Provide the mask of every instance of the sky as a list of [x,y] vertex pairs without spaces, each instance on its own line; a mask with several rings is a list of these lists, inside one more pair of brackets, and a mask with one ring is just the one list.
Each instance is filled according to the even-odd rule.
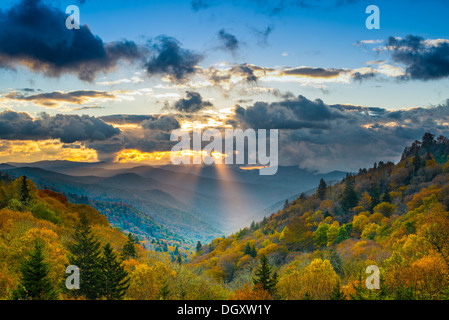
[[[376,161],[397,161],[404,147],[428,132],[449,135],[449,39],[446,19],[449,2],[442,0],[421,1],[415,0],[378,1],[352,0],[248,0],[234,1],[212,0],[172,1],[116,0],[3,0],[0,5],[0,162],[52,160],[167,163],[173,143],[170,139],[170,131],[181,128],[190,129],[199,123],[203,128],[279,129],[279,163],[324,172],[335,170],[354,171],[362,167],[370,167]],[[76,5],[79,10],[80,29],[68,29],[66,7]],[[379,29],[368,29],[365,23],[370,14],[365,11],[370,4],[379,7]]]

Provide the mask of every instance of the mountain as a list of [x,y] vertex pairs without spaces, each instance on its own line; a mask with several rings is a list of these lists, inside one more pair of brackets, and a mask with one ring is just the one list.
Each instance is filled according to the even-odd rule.
[[328,182],[344,177],[344,172],[332,172],[328,174],[313,173],[294,167],[279,167],[278,174],[271,176],[260,176],[257,170],[244,170],[237,166],[155,166],[108,163],[80,163],[68,161],[42,161],[34,163],[9,163],[4,165],[4,171],[15,177],[25,175],[34,181],[41,188],[45,188],[64,193],[88,197],[91,201],[123,202],[149,215],[157,222],[176,233],[181,233],[187,240],[194,242],[198,240],[208,242],[224,234],[229,234],[250,223],[272,213],[265,210],[279,203],[301,192],[315,188],[322,177]]
[[[239,288],[234,292],[240,299],[253,299],[258,289],[250,284],[257,266],[257,260],[267,256],[271,271],[277,271],[275,296],[280,299],[327,299],[338,296],[349,299],[447,299],[449,289],[449,139],[442,137],[436,139],[426,134],[423,139],[406,148],[399,163],[379,161],[371,168],[361,168],[358,174],[346,176],[341,182],[326,186],[324,196],[320,199],[317,192],[311,191],[298,197],[273,214],[242,229],[225,238],[218,238],[201,248],[201,252],[193,258],[190,264],[221,281],[231,288]],[[365,270],[374,270],[380,269],[380,290],[368,290],[365,284]],[[241,282],[248,284],[242,287]]]
[[[75,195],[68,197],[47,189],[39,190],[30,179],[22,179],[11,181],[0,178],[0,299],[44,300],[41,288],[54,289],[51,299],[65,300],[84,299],[88,298],[77,291],[67,289],[64,284],[70,275],[66,273],[67,266],[71,264],[74,255],[78,257],[77,263],[86,260],[86,256],[93,257],[94,248],[88,252],[73,251],[73,244],[79,244],[84,238],[75,236],[80,229],[81,216],[86,218],[88,229],[82,229],[85,235],[88,234],[93,244],[98,243],[99,249],[96,263],[91,263],[92,269],[88,270],[117,283],[115,273],[111,273],[111,269],[104,270],[107,247],[112,253],[109,257],[129,280],[124,298],[129,300],[160,299],[160,293],[165,286],[167,299],[177,299],[181,297],[194,300],[217,299],[227,299],[230,293],[217,282],[186,267],[180,267],[178,260],[189,260],[193,252],[182,247],[182,235],[173,233],[159,225],[144,213],[128,205],[121,203],[90,201],[85,198],[77,200],[81,202],[89,202],[106,214],[101,214],[90,205],[85,203],[75,204],[68,200]],[[30,264],[30,259],[38,246],[42,248],[41,255]],[[100,296],[104,294],[102,286],[92,287]],[[80,268],[80,278],[83,279],[86,269]],[[140,231],[131,226],[137,222],[140,226]],[[137,238],[125,235],[131,231]],[[120,224],[121,228],[114,227],[110,225]],[[90,284],[82,281],[81,286]]]

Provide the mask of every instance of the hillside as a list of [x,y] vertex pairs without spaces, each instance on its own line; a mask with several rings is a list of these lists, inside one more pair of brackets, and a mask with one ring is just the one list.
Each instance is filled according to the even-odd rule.
[[[254,290],[248,290],[258,261],[262,256],[266,256],[278,275],[275,297],[282,299],[329,299],[339,282],[346,298],[361,299],[447,299],[449,292],[449,167],[448,155],[449,139],[442,137],[436,139],[427,132],[422,141],[417,141],[405,149],[399,164],[379,162],[369,169],[361,169],[357,175],[349,175],[340,183],[329,186],[324,185],[309,196],[303,194],[272,215],[225,238],[219,238],[202,248],[200,254],[193,258],[191,264],[205,273],[223,282],[239,296],[245,298],[253,298]],[[366,278],[365,267],[372,265],[380,267],[381,290],[368,291],[364,283]]]
[[[32,163],[12,163],[0,165],[0,169],[8,173],[15,178],[25,175],[41,189],[49,189],[66,195],[71,194],[80,198],[88,197],[90,201],[117,203],[124,203],[136,209],[173,233],[180,235],[189,243],[208,242],[224,234],[228,235],[254,220],[261,220],[266,214],[266,208],[297,194],[315,187],[321,178],[329,181],[342,179],[345,173],[333,172],[326,174],[319,174],[293,167],[279,167],[278,174],[271,176],[260,176],[257,170],[243,170],[236,166],[227,166],[225,175],[216,166],[157,166],[105,163],[100,162],[90,163],[63,161],[43,161]],[[73,197],[73,201],[77,203],[77,198]]]
[[[214,280],[194,273],[188,268],[173,261],[173,255],[180,256],[181,261],[190,257],[192,252],[179,249],[176,241],[172,241],[170,237],[176,238],[174,234],[166,233],[169,239],[163,240],[156,237],[166,230],[155,225],[150,226],[155,237],[150,243],[149,250],[144,249],[145,241],[131,240],[135,251],[134,255],[125,255],[129,250],[129,240],[122,230],[111,226],[106,217],[87,204],[72,204],[64,195],[48,190],[38,190],[31,180],[22,178],[13,180],[2,173],[0,181],[0,299],[15,299],[18,292],[25,292],[20,299],[47,299],[49,296],[32,296],[34,288],[41,286],[50,287],[55,294],[50,299],[87,299],[85,295],[66,290],[65,281],[68,275],[64,272],[75,253],[71,250],[78,239],[76,233],[80,226],[82,216],[87,220],[92,237],[101,245],[101,252],[109,243],[112,248],[112,256],[123,267],[129,286],[122,299],[226,299],[229,293]],[[125,216],[126,221],[143,218],[141,213],[124,204],[98,203],[94,204],[108,211],[114,211],[118,217],[118,211]],[[32,281],[23,282],[25,266],[37,253],[33,253],[38,243],[42,245],[42,266],[30,265],[37,269]],[[103,268],[105,256],[99,256],[95,265]],[[166,248],[165,253],[153,251],[161,246]],[[102,286],[95,289],[102,293],[106,289]],[[42,274],[48,272],[42,280],[37,274]],[[86,282],[81,282],[81,288],[87,286]],[[85,278],[81,268],[81,279]],[[24,282],[28,287],[22,287]],[[149,224],[151,219],[144,222]]]

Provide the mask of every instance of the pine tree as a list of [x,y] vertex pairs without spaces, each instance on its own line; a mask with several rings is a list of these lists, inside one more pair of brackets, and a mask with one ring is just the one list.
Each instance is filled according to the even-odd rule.
[[138,256],[135,245],[136,245],[137,241],[135,237],[130,233],[128,233],[127,237],[127,241],[122,250],[122,254],[121,255],[123,260],[134,259],[136,259]]
[[341,291],[341,286],[340,282],[337,282],[337,283],[334,287],[330,295],[330,300],[346,300],[346,296],[342,290]]
[[313,299],[309,291],[307,291],[304,296],[302,300],[313,300]]
[[414,172],[415,174],[420,170],[422,166],[422,162],[421,158],[419,154],[419,150],[418,147],[416,147],[415,152],[414,159],[413,157]]
[[163,284],[159,290],[159,291],[158,295],[161,300],[168,300],[170,298],[171,292],[169,288],[169,285],[167,280],[165,280]]
[[199,241],[198,240],[196,247],[196,252],[199,253],[201,251],[202,247],[202,243]]
[[267,257],[263,254],[260,260],[260,264],[255,273],[255,275],[253,278],[253,282],[256,287],[260,287],[272,295],[275,293],[278,280],[278,276],[276,271],[272,274],[272,267],[269,265]]
[[27,206],[29,203],[31,198],[27,182],[27,177],[25,176],[21,176],[20,181],[20,202],[25,206]]
[[356,206],[358,202],[358,195],[355,189],[355,182],[353,177],[349,176],[345,178],[345,185],[342,196],[340,201],[340,205],[343,211],[346,212],[350,209]]
[[247,242],[244,249],[244,254],[247,254],[254,258],[257,256],[257,251],[254,244],[252,247],[251,244],[248,242]]
[[322,177],[319,183],[319,184],[319,185],[316,192],[318,199],[322,200],[324,199],[326,195],[327,185],[324,179]]
[[69,264],[78,266],[80,270],[80,289],[75,291],[74,294],[84,296],[88,299],[97,299],[101,297],[101,279],[102,273],[100,244],[93,234],[87,218],[83,215],[80,219],[79,223],[75,230],[73,242],[69,247],[71,255],[69,257]]
[[389,192],[388,191],[387,189],[382,196],[382,197],[381,201],[384,202],[391,203],[391,197]]
[[124,268],[121,264],[117,259],[117,254],[113,252],[112,246],[108,242],[103,248],[102,267],[103,271],[101,279],[101,295],[110,300],[121,300],[126,293],[129,286],[129,282],[130,280],[127,273]]
[[180,251],[179,253],[179,249],[178,252],[176,260],[178,264],[182,264],[182,257]]
[[49,264],[45,262],[44,250],[44,246],[41,241],[36,241],[33,250],[28,253],[29,258],[23,262],[20,269],[21,273],[21,279],[18,288],[15,290],[13,295],[14,299],[49,300],[56,300],[58,296],[57,292],[54,288],[48,276],[49,274]]
[[378,205],[380,202],[380,193],[379,188],[377,184],[374,184],[370,192],[371,199],[370,206],[370,211],[373,212],[374,207]]

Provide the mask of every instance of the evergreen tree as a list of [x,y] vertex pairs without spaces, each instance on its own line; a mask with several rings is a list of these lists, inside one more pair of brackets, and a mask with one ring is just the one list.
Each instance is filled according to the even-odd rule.
[[28,189],[27,177],[25,176],[21,176],[20,179],[20,202],[25,206],[27,206],[29,203],[31,198],[29,188]]
[[108,242],[103,248],[102,268],[103,273],[101,279],[101,295],[110,300],[121,300],[126,293],[129,286],[129,282],[130,280],[127,273],[124,268],[121,264],[117,259],[117,254],[113,252],[112,246]]
[[158,295],[161,300],[168,300],[170,298],[171,292],[169,288],[169,285],[167,280],[165,280],[163,284],[159,290],[159,291]]
[[122,259],[125,260],[132,259],[136,259],[138,256],[135,245],[136,245],[137,241],[137,239],[130,233],[128,233],[127,238],[127,242],[124,246],[122,250]]
[[199,253],[201,251],[202,247],[202,245],[200,241],[198,241],[196,247],[196,252]]
[[322,177],[319,183],[319,185],[316,192],[317,196],[320,200],[322,200],[324,199],[326,195],[327,185],[324,179]]
[[370,192],[371,201],[370,204],[370,211],[373,212],[374,207],[378,205],[380,202],[380,191],[378,185],[376,184],[378,183],[374,184]]
[[69,264],[78,266],[80,270],[80,289],[75,291],[74,294],[84,296],[88,299],[98,299],[101,295],[101,278],[102,276],[100,243],[99,242],[92,233],[91,228],[87,219],[84,215],[82,215],[79,223],[75,230],[73,242],[69,247],[71,255],[69,257]]
[[257,256],[257,251],[254,244],[252,247],[251,244],[248,242],[247,242],[244,248],[244,254],[247,254],[254,258]]
[[335,249],[336,248],[333,248],[330,253],[329,258],[329,260],[334,270],[340,277],[344,276],[343,260],[342,260],[340,256]]
[[382,196],[382,197],[381,201],[384,202],[391,203],[391,199],[390,194],[387,189]]
[[427,132],[423,135],[422,140],[422,146],[428,149],[428,147],[432,145],[436,142],[434,138],[435,136],[429,132]]
[[58,296],[48,276],[49,272],[49,264],[45,262],[44,250],[44,246],[41,241],[36,241],[33,250],[28,253],[29,258],[24,261],[20,267],[21,277],[20,284],[13,294],[14,299],[49,300],[56,300]]
[[358,202],[358,195],[355,189],[355,182],[353,176],[349,176],[345,178],[345,185],[342,196],[340,201],[340,205],[343,211],[346,212],[350,209],[356,206]]
[[287,198],[284,203],[283,209],[285,210],[286,209],[289,207],[289,202]]
[[307,291],[304,296],[302,300],[313,300],[313,299],[309,291]]
[[272,274],[272,267],[269,265],[267,257],[263,254],[260,260],[260,264],[255,273],[255,275],[253,278],[253,282],[256,287],[260,287],[272,295],[275,293],[278,280],[278,275],[276,271]]
[[415,174],[420,170],[422,166],[422,162],[421,158],[419,154],[419,150],[417,146],[415,150],[414,160],[413,158],[414,172]]
[[341,286],[340,282],[337,282],[337,283],[334,287],[330,295],[330,300],[346,300],[346,296],[342,290],[341,291]]

